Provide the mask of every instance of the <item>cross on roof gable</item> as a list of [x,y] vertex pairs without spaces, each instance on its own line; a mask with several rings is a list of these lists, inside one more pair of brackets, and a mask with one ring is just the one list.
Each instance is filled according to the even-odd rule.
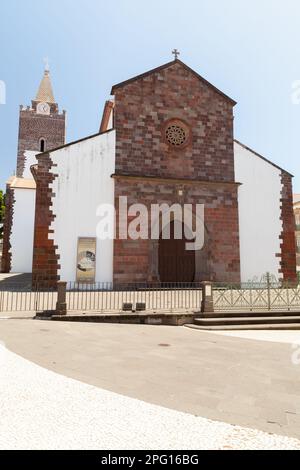
[[236,101],[231,98],[225,94],[205,79],[179,59],[176,59],[169,62],[158,67],[124,81],[114,85],[111,90],[111,95],[114,95],[116,90],[133,82],[144,78],[150,75],[158,72],[167,68],[176,65],[174,64],[179,64],[201,81],[204,83],[224,98],[229,101],[230,101],[233,106],[237,105]]

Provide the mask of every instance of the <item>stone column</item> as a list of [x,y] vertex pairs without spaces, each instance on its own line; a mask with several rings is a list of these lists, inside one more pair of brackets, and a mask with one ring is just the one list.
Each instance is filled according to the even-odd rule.
[[59,281],[57,283],[57,294],[56,313],[58,315],[66,315],[67,313],[66,293],[66,290],[67,282]]
[[151,282],[159,282],[158,263],[158,262],[159,240],[153,239],[155,240],[149,240],[149,262],[148,281]]
[[202,291],[201,314],[202,313],[212,313],[214,312],[213,299],[213,286],[212,282],[208,281],[204,281],[201,283]]

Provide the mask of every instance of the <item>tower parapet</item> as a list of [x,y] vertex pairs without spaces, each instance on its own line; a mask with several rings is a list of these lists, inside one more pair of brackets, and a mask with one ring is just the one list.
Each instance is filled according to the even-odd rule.
[[31,106],[26,106],[20,105],[19,118],[19,129],[18,148],[16,176],[23,177],[26,160],[25,151],[35,151],[36,153],[60,146],[65,144],[65,132],[66,110],[60,111],[54,97],[49,70],[45,70],[35,98],[31,102]]

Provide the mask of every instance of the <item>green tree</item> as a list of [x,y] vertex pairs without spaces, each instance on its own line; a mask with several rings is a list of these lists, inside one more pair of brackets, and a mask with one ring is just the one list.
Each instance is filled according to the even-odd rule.
[[5,205],[5,196],[2,190],[0,190],[0,239],[2,239],[3,235],[3,223],[4,219]]

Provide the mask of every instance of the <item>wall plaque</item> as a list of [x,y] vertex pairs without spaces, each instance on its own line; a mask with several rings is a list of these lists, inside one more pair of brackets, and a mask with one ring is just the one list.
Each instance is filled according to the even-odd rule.
[[91,283],[95,282],[96,262],[96,238],[84,237],[78,237],[77,256],[77,261],[76,278],[77,282],[82,283]]

